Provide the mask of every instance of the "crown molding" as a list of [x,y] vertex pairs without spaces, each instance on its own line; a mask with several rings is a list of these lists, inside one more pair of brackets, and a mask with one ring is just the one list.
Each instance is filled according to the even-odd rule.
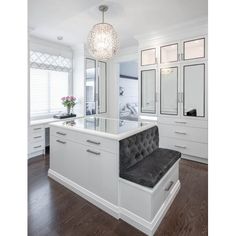
[[138,40],[139,44],[140,45],[145,44],[149,44],[154,42],[156,43],[160,42],[164,40],[173,40],[185,37],[189,37],[186,35],[203,34],[207,34],[208,28],[208,18],[206,17],[202,17],[194,20],[179,24],[174,25],[170,27],[166,28],[162,30],[156,31],[152,33],[137,35],[133,37],[137,40]]

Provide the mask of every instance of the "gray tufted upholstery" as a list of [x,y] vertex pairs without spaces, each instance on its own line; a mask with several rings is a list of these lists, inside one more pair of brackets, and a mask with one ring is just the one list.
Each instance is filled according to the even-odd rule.
[[158,127],[154,127],[146,130],[142,132],[129,137],[120,141],[120,171],[122,172],[126,170],[142,160],[147,156],[150,154],[159,147],[159,138]]
[[153,187],[180,157],[182,153],[172,150],[159,148],[159,136],[158,127],[156,126],[149,129],[120,141],[120,177],[147,187]]

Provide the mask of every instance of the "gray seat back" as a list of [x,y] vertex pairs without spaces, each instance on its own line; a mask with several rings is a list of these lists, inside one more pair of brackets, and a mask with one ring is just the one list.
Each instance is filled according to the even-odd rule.
[[139,133],[129,137],[122,140],[120,140],[120,173],[121,173],[134,165],[142,160],[150,154],[159,147],[159,134],[158,127],[156,126]]

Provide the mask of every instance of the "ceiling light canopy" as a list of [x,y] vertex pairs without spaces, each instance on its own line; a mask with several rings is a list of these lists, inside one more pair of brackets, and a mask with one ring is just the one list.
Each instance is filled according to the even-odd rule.
[[118,37],[112,25],[107,23],[104,23],[104,12],[108,11],[108,6],[104,5],[100,5],[102,6],[99,6],[99,9],[102,13],[102,23],[99,23],[93,26],[92,30],[89,32],[88,39],[88,49],[91,55],[97,59],[100,60],[105,60],[109,59],[115,55],[118,49]]

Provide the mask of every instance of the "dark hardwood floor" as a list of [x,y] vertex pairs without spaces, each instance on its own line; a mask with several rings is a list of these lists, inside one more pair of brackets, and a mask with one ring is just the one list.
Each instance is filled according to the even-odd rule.
[[[144,234],[128,224],[121,220],[117,220],[93,205],[56,182],[47,177],[47,173],[49,166],[49,156],[47,155],[45,159],[41,156],[29,160],[28,165],[28,235],[37,236],[37,235],[58,236],[90,236],[94,235],[113,236],[140,236]],[[208,170],[207,165],[202,164],[185,160],[181,160],[180,165],[180,173],[181,189],[158,229],[154,236],[193,236],[208,235]]]

